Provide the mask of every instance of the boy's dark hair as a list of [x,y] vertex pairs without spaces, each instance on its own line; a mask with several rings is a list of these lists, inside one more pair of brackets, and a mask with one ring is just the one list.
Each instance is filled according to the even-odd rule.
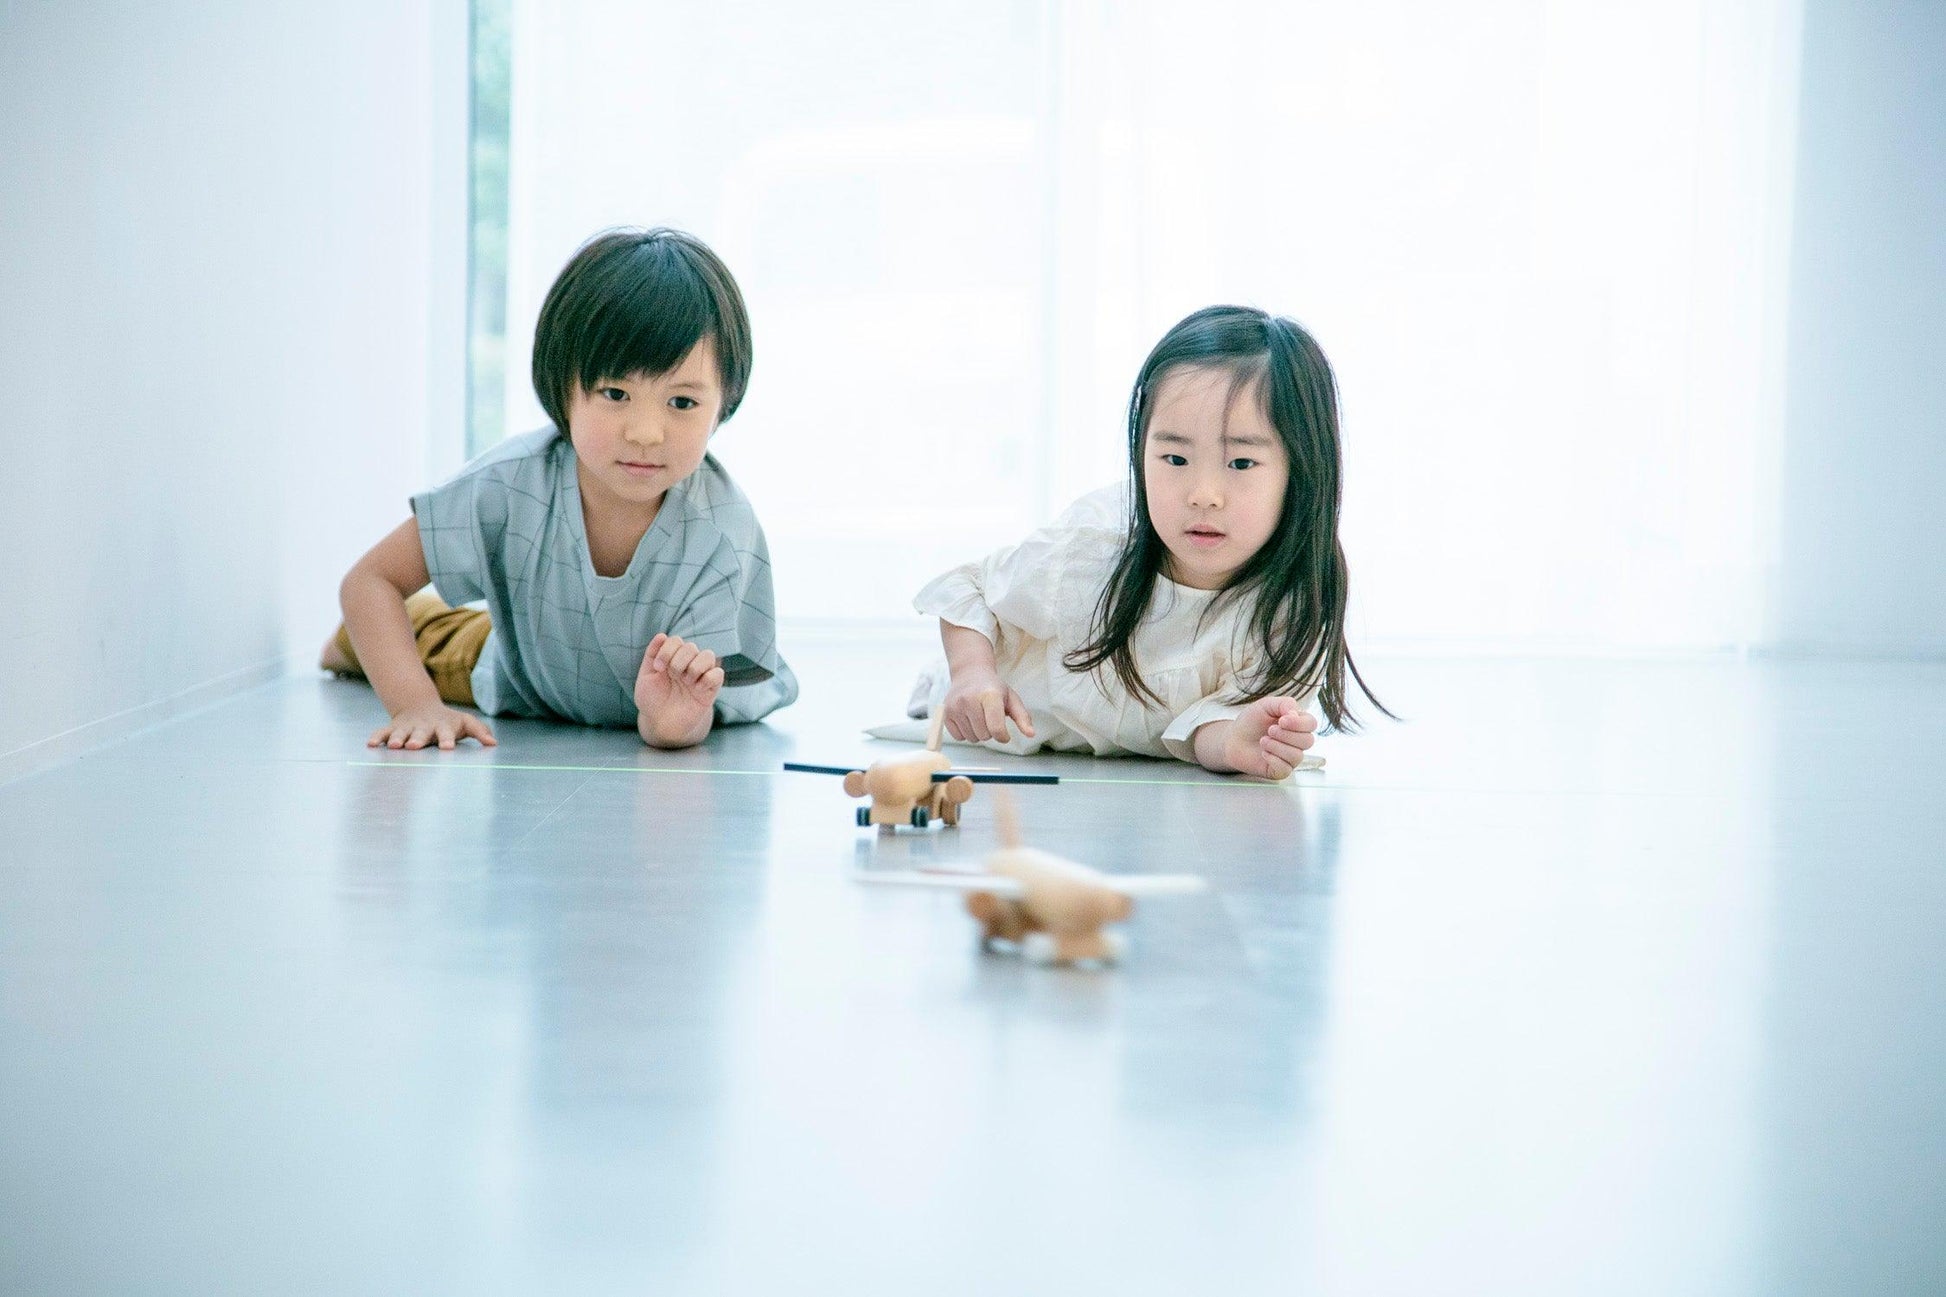
[[1144,468],[1146,435],[1157,386],[1170,372],[1190,366],[1230,370],[1232,398],[1254,382],[1262,411],[1284,445],[1289,468],[1281,516],[1272,535],[1209,606],[1206,617],[1229,599],[1253,597],[1249,632],[1263,654],[1257,679],[1242,682],[1245,701],[1316,687],[1325,719],[1335,731],[1356,728],[1347,693],[1347,673],[1381,714],[1392,716],[1363,683],[1344,640],[1349,571],[1337,536],[1341,491],[1337,391],[1331,368],[1315,340],[1297,323],[1253,308],[1219,305],[1195,312],[1174,326],[1151,351],[1138,376],[1128,410],[1131,508],[1123,550],[1098,603],[1089,642],[1064,656],[1064,666],[1077,672],[1111,668],[1133,696],[1153,706],[1162,703],[1137,670],[1131,639],[1145,616],[1168,553],[1148,514]]
[[678,230],[625,228],[605,231],[585,242],[556,278],[539,313],[532,351],[532,380],[540,404],[556,427],[566,433],[573,390],[591,391],[597,382],[642,373],[657,376],[675,368],[705,334],[713,339],[723,401],[718,423],[729,420],[745,395],[752,361],[751,329],[740,289],[722,260],[699,239]]

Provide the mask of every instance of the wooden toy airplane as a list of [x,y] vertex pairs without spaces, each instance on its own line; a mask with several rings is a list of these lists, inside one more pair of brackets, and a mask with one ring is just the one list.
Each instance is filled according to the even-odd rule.
[[1195,875],[1109,875],[1085,865],[1021,845],[1010,801],[1002,797],[999,806],[1002,849],[989,857],[984,870],[861,870],[855,875],[861,882],[942,888],[965,892],[967,910],[982,925],[982,948],[991,949],[999,942],[1020,948],[1030,959],[1043,963],[1117,962],[1125,945],[1119,936],[1101,931],[1105,925],[1129,918],[1136,897],[1204,891],[1205,880]]
[[923,829],[935,818],[948,826],[957,826],[960,806],[972,797],[975,783],[1058,784],[1058,776],[1047,774],[1003,773],[993,769],[955,768],[952,760],[941,752],[944,712],[936,710],[926,748],[920,752],[885,758],[864,769],[785,762],[785,771],[842,775],[845,790],[852,798],[871,796],[870,805],[856,808],[858,826],[895,826],[908,823]]

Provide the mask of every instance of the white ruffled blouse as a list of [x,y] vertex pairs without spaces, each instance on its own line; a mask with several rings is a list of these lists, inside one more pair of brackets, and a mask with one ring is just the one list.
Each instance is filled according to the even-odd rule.
[[[978,631],[994,644],[999,677],[1017,691],[1032,715],[1036,735],[982,745],[1022,756],[1040,749],[1170,757],[1194,763],[1193,732],[1203,724],[1235,717],[1243,708],[1239,681],[1252,677],[1259,655],[1247,642],[1249,601],[1232,600],[1205,617],[1217,595],[1158,576],[1150,606],[1130,642],[1140,675],[1164,704],[1156,709],[1131,695],[1110,666],[1089,674],[1068,671],[1061,659],[1089,639],[1098,602],[1118,559],[1126,526],[1127,488],[1119,485],[1084,495],[1053,523],[981,560],[960,565],[929,582],[914,598],[917,611]],[[944,695],[945,673],[941,663],[933,692],[935,702]],[[1310,708],[1312,693],[1299,700]]]

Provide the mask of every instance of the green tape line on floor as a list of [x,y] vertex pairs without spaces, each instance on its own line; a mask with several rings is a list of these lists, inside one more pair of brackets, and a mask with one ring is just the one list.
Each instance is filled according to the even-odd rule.
[[[760,776],[779,775],[795,772],[703,768],[523,764],[502,762],[427,763],[409,760],[387,761],[353,761],[346,762],[353,767],[430,769],[509,770],[555,772],[667,775],[711,775]],[[1156,779],[1116,779],[1063,776],[1062,784],[1282,789],[1285,784],[1263,781],[1235,781]]]

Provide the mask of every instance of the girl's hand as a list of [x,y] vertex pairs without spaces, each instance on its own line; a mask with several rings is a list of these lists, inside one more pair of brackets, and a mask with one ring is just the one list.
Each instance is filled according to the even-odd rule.
[[393,749],[419,750],[436,741],[441,750],[452,750],[462,739],[473,738],[483,746],[497,746],[497,741],[484,718],[439,704],[403,708],[368,738],[368,747],[384,746]]
[[715,654],[670,634],[657,634],[647,647],[633,693],[639,715],[638,728],[644,740],[659,747],[693,746],[707,736],[713,717],[713,704],[725,680]]
[[1275,696],[1254,701],[1228,723],[1223,745],[1223,760],[1233,771],[1278,781],[1288,776],[1303,759],[1304,752],[1314,745],[1318,720],[1293,697]]
[[947,732],[961,742],[1009,741],[1007,722],[1011,719],[1022,735],[1031,738],[1035,733],[1030,713],[1015,690],[1001,682],[996,673],[989,670],[964,672],[953,677],[942,704]]

